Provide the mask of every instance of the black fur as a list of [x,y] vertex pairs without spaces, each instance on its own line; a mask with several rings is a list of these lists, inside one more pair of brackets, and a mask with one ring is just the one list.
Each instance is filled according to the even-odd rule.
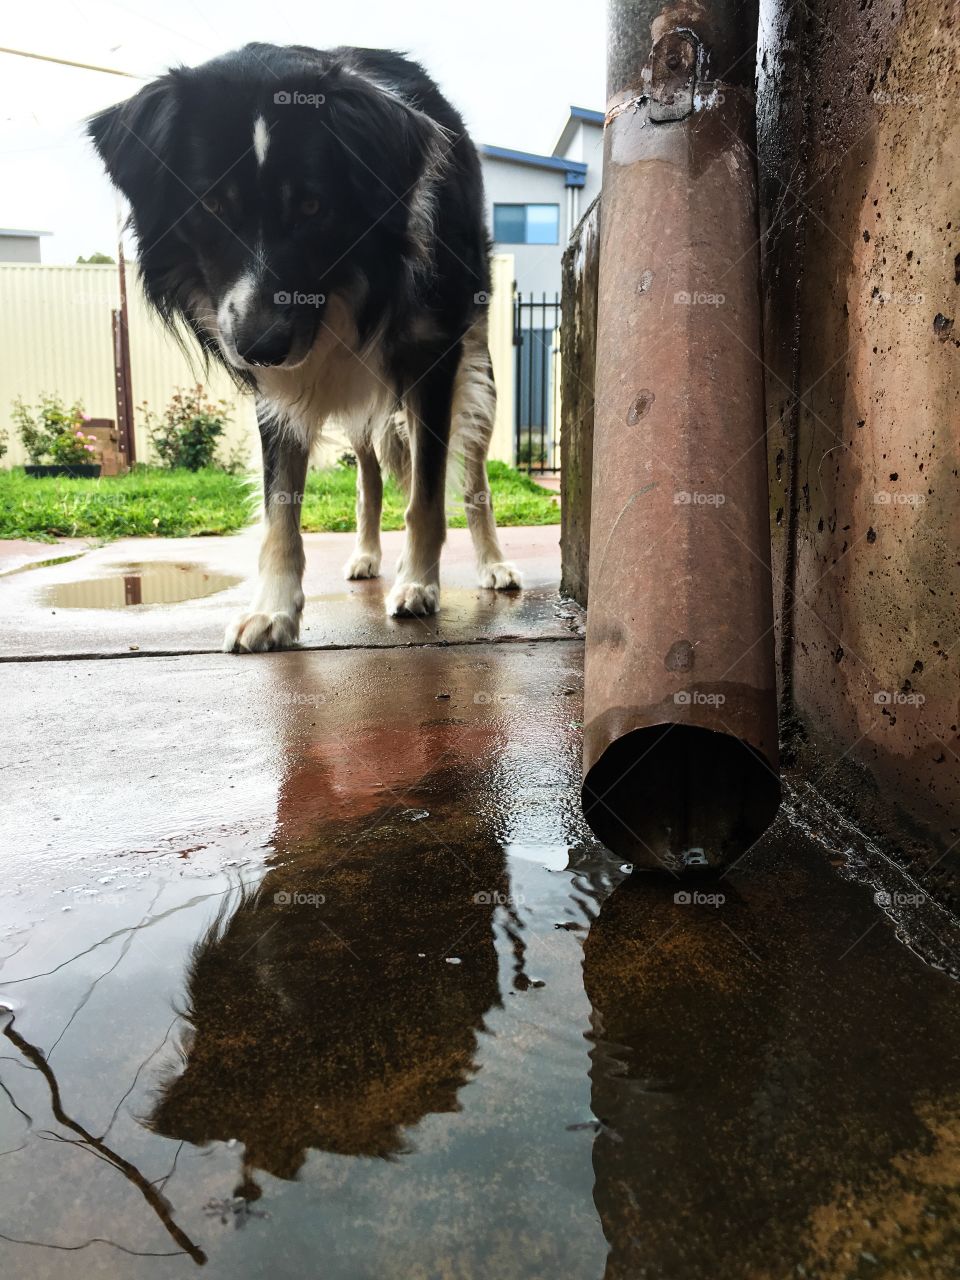
[[[413,364],[425,369],[467,330],[489,291],[489,240],[485,229],[480,164],[461,118],[420,66],[395,52],[347,48],[330,50],[252,44],[195,68],[174,69],[128,100],[91,118],[89,132],[111,178],[129,200],[146,294],[165,320],[185,319],[207,353],[224,362],[233,374],[252,385],[251,370],[227,362],[196,301],[205,298],[215,313],[225,293],[247,269],[261,243],[265,263],[249,334],[240,335],[249,350],[269,329],[270,357],[306,351],[315,338],[325,308],[275,303],[275,294],[349,295],[357,298],[357,325],[362,341],[381,328],[388,370],[401,396]],[[433,229],[425,254],[416,242],[413,200],[426,170],[436,170]],[[261,169],[252,148],[252,121],[260,114],[270,131],[267,161]],[[318,212],[304,215],[301,205],[318,200]]]

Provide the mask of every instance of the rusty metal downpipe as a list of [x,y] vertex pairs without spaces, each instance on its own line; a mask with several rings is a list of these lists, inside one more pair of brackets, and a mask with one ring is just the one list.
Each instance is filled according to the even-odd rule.
[[638,867],[724,866],[744,852],[771,823],[780,801],[759,281],[759,242],[753,88],[757,7],[731,0],[688,1],[661,8],[662,0],[611,0],[598,306],[589,600],[586,645],[583,806],[589,824],[606,845]]

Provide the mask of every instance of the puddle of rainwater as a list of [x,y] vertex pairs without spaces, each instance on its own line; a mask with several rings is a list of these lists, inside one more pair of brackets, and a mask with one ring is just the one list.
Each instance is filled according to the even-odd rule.
[[822,851],[783,817],[734,876],[700,881],[633,877],[591,839],[577,806],[578,758],[564,733],[570,703],[551,706],[538,688],[510,722],[474,707],[468,719],[391,730],[344,734],[292,714],[271,846],[234,850],[235,867],[219,869],[200,832],[183,836],[183,855],[98,862],[33,901],[11,882],[0,890],[0,1017],[0,1268],[21,1280],[72,1280],[77,1275],[160,1279],[194,1274],[243,1280],[316,1275],[319,1255],[325,1280],[451,1275],[463,1280],[697,1278],[852,1274],[847,1259],[871,1255],[871,1277],[931,1277],[955,1238],[956,1151],[960,1142],[960,1010],[957,985],[903,948],[866,887],[835,875]]
[[149,562],[119,566],[109,575],[76,582],[58,583],[45,588],[42,594],[43,603],[61,608],[114,609],[131,606],[174,603],[206,597],[228,589],[243,581],[242,577],[214,572],[197,565]]

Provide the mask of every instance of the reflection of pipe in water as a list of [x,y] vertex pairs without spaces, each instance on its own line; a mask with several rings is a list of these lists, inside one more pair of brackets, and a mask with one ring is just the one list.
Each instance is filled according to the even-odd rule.
[[597,365],[584,727],[584,811],[595,832],[608,846],[637,865],[672,868],[729,862],[752,844],[771,822],[780,801],[760,320],[759,250],[752,81],[757,7],[726,0],[668,5],[611,0],[597,332]]
[[[683,878],[654,873],[625,880],[604,900],[584,944],[584,986],[591,1005],[591,1108],[599,1123],[593,1146],[594,1200],[610,1250],[603,1279],[823,1276],[944,1277],[943,1260],[956,1252],[955,1215],[941,1208],[955,1195],[960,1134],[960,1061],[942,1049],[960,1037],[960,1010],[954,981],[928,970],[882,927],[871,931],[877,910],[868,896],[835,880],[819,850],[784,835],[765,846],[775,874],[731,877],[708,873]],[[859,1272],[863,1251],[878,1258]],[[927,1217],[918,1205],[939,1206]]]
[[58,1082],[42,1051],[16,1032],[11,1018],[2,1032],[45,1079],[50,1093],[52,1111],[57,1121],[79,1135],[83,1145],[118,1170],[136,1186],[168,1232],[180,1247],[197,1265],[203,1265],[208,1257],[182,1230],[172,1218],[168,1202],[136,1167],[67,1115],[63,1108]]

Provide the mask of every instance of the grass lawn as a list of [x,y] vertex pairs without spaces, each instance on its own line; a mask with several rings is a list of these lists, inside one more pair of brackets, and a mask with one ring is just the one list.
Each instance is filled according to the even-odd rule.
[[[213,470],[191,472],[139,467],[127,475],[94,480],[27,477],[22,469],[0,471],[0,537],[52,541],[55,536],[87,537],[106,540],[124,536],[182,536],[232,533],[244,527],[255,515],[260,488],[244,478]],[[488,463],[495,514],[500,526],[559,524],[559,507],[548,491],[502,462]],[[309,472],[301,523],[306,531],[353,531],[356,471],[338,468]],[[385,483],[383,528],[396,529],[403,527],[403,496],[392,482]],[[466,525],[462,503],[452,494],[448,502],[448,521],[453,528]]]

